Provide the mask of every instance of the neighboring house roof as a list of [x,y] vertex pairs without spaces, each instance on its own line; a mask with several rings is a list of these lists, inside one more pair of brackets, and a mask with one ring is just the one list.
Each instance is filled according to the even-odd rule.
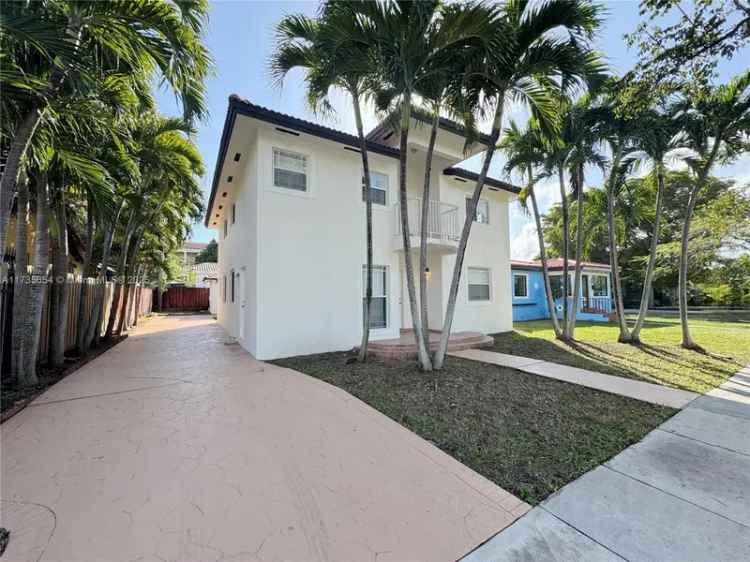
[[208,245],[207,243],[203,243],[190,241],[185,241],[179,251],[190,250],[201,250],[205,249]]
[[[542,265],[541,261],[511,260],[511,269],[542,269]],[[582,262],[582,268],[587,269],[591,269],[605,271],[610,271],[610,265],[605,263],[593,262]],[[553,271],[558,271],[564,269],[563,258],[548,259],[547,262],[548,270]],[[568,263],[569,269],[572,270],[576,267],[576,261],[569,258]]]
[[[300,132],[342,144],[349,150],[359,152],[359,140],[357,136],[269,109],[246,100],[233,93],[229,98],[228,109],[223,128],[215,170],[204,224],[208,227],[220,177],[231,135],[237,115],[242,115],[275,125],[279,127]],[[378,128],[384,126],[382,123],[367,135],[367,149],[375,153],[394,158],[399,158],[399,150],[373,141],[369,137],[374,135]],[[440,127],[460,135],[465,134],[465,129],[459,124],[441,117]],[[519,188],[492,178],[486,178],[487,185],[517,193],[521,192]],[[447,174],[469,179],[476,178],[476,174],[460,168],[451,167],[446,169],[453,171]],[[490,138],[486,135],[480,135],[480,141],[487,145]],[[415,119],[422,119],[419,114],[415,114]]]
[[191,267],[191,271],[195,272],[197,277],[201,279],[218,279],[218,275],[219,271],[218,263],[214,262],[205,262],[196,264]]

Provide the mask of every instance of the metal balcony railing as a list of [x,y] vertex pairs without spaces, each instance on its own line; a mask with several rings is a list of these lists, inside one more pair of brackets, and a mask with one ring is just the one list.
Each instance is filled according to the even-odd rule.
[[[458,206],[430,200],[429,205],[427,225],[427,235],[429,239],[455,242],[459,240],[458,211]],[[407,198],[409,231],[412,236],[419,236],[420,232],[422,208],[422,198]],[[401,223],[400,203],[396,203],[393,207],[394,219],[394,236],[402,236]]]

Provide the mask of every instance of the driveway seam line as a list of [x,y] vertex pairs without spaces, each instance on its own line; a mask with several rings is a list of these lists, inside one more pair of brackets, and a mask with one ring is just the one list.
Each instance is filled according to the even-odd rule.
[[[722,415],[746,421],[750,421],[748,417],[725,412],[719,413],[709,409],[704,408],[699,404],[693,405],[691,401],[691,407],[702,410],[702,411],[714,414]],[[696,401],[700,398],[705,397],[712,398],[718,400],[727,400],[722,398],[708,394],[705,394],[695,399]],[[716,388],[721,388],[720,386]]]
[[553,517],[577,532],[593,541],[595,543],[599,545],[619,558],[627,562],[630,562],[630,560],[596,539],[592,536],[585,532],[548,509],[544,506],[540,504],[537,507],[549,514]]
[[730,521],[747,529],[750,529],[750,526],[703,506],[666,490],[660,488],[636,477],[614,468],[605,463],[601,466],[611,471],[633,480],[651,488],[659,491],[680,501],[687,503],[707,512],[726,520]]
[[61,403],[92,398],[102,397],[122,394],[139,391],[155,389],[181,384],[190,384],[188,383],[178,381],[161,385],[151,386],[119,391],[76,397],[30,404],[28,407],[39,407],[48,405]]
[[660,431],[667,434],[676,436],[702,444],[708,446],[717,448],[722,450],[740,455],[746,457],[750,457],[750,454],[735,450],[730,448],[715,444],[683,434],[677,431],[671,431],[660,428],[662,427],[658,427],[653,431]]

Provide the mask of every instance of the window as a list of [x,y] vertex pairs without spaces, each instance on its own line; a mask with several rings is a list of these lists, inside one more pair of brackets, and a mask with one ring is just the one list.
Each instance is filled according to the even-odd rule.
[[223,223],[223,226],[224,238],[226,238],[228,234],[228,223],[226,219],[225,219]]
[[225,274],[223,277],[223,302],[226,303],[227,301],[227,279]]
[[[387,279],[387,268],[384,266],[372,266],[372,295],[370,308],[369,327],[373,329],[381,329],[387,327],[387,321],[388,299],[387,290],[388,286]],[[367,269],[364,265],[362,269],[363,289],[363,311],[366,304]]]
[[592,284],[591,282],[592,292],[594,297],[604,297],[609,296],[607,276],[603,275],[593,275],[592,278]]
[[231,302],[234,303],[235,301],[235,273],[233,269],[231,272]]
[[550,285],[553,299],[557,300],[562,298],[563,294],[563,277],[559,275],[550,276]]
[[528,275],[524,274],[514,274],[513,296],[517,298],[528,298]]
[[474,268],[468,268],[468,295],[469,301],[490,301],[490,272],[488,269]]
[[[370,172],[370,181],[371,185],[370,192],[371,202],[374,204],[383,205],[387,205],[387,195],[389,183],[389,177],[385,174],[377,172]],[[365,180],[363,176],[362,181],[362,200],[366,201],[366,189]]]
[[[474,221],[478,223],[489,224],[489,205],[487,199],[480,199],[477,204]],[[466,209],[467,215],[470,211],[469,210],[471,202],[471,198],[466,198]]]
[[236,206],[233,202],[232,207],[232,224],[235,224],[236,220]]
[[274,186],[303,192],[307,192],[307,157],[303,155],[279,149],[274,149],[273,154],[274,182]]

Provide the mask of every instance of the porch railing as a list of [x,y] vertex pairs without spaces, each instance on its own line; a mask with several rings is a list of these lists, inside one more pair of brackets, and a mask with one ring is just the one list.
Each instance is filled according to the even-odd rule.
[[[578,300],[578,305],[577,309],[581,312],[607,314],[613,311],[613,304],[610,296],[598,296],[596,297],[580,297]],[[558,311],[562,310],[563,299],[558,297],[555,301]],[[568,301],[572,309],[573,298],[571,296]]]
[[[429,201],[427,224],[427,234],[428,238],[446,241],[458,241],[459,237],[458,220],[458,206],[436,201]],[[419,236],[421,223],[422,207],[422,198],[408,198],[407,203],[409,231],[412,236]],[[394,236],[402,236],[400,204],[396,203],[393,208],[394,220]]]

